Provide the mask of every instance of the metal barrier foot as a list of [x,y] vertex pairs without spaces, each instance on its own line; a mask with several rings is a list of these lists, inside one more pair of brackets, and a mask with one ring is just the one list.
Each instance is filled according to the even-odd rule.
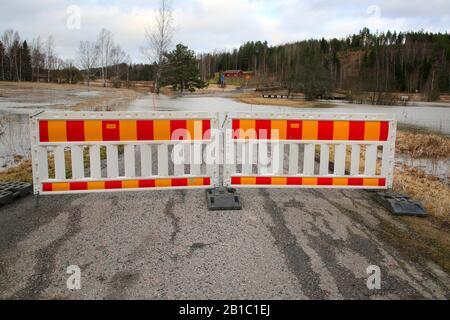
[[375,200],[392,213],[392,214],[402,216],[411,216],[426,217],[427,213],[423,207],[420,203],[411,199],[410,197],[389,191],[385,192],[378,192],[374,194]]
[[239,195],[237,194],[235,189],[231,189],[223,187],[219,187],[221,188],[210,189],[206,191],[207,203],[209,211],[216,211],[237,210],[241,210],[242,208]]

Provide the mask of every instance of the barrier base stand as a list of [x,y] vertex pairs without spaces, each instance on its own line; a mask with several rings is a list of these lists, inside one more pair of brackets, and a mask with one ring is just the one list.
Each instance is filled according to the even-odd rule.
[[212,189],[206,191],[207,203],[209,211],[216,211],[237,210],[241,210],[242,208],[239,195],[237,194],[235,189],[231,189],[222,187],[218,188]]
[[392,214],[402,216],[409,216],[426,217],[427,215],[426,211],[420,203],[413,200],[410,197],[389,191],[385,192],[377,192],[374,194],[375,200],[392,213]]

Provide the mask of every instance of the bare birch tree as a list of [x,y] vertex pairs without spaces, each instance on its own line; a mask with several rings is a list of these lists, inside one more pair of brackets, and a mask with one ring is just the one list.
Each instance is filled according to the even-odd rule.
[[89,88],[90,86],[91,70],[95,67],[98,61],[99,55],[99,49],[96,44],[89,41],[81,41],[78,52],[79,57],[79,61],[81,68],[86,72],[87,84]]
[[111,53],[112,49],[114,46],[113,34],[108,30],[102,29],[98,35],[97,44],[99,51],[99,60],[102,72],[103,86],[106,87],[106,83],[108,75],[108,71],[107,69],[110,63]]
[[54,45],[54,41],[53,36],[49,36],[45,44],[46,56],[45,64],[47,69],[47,80],[48,84],[50,82],[50,78],[51,70],[53,69],[55,58]]
[[32,73],[32,80],[34,77],[35,73],[37,73],[37,80],[39,83],[40,69],[44,67],[45,63],[45,54],[43,51],[43,45],[40,37],[39,37],[35,39],[34,39],[32,43],[31,55]]
[[160,0],[160,6],[157,11],[155,17],[155,26],[146,25],[145,32],[146,44],[145,53],[150,63],[156,63],[155,68],[155,92],[159,94],[161,83],[161,75],[164,62],[164,55],[169,49],[173,35],[173,11],[170,0]]

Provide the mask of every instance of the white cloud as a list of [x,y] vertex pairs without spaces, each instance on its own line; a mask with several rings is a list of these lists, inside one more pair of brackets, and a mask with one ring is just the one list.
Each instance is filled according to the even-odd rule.
[[[315,37],[341,37],[357,32],[365,26],[381,30],[425,30],[447,32],[450,25],[450,14],[448,8],[448,0],[349,0],[344,2],[328,0],[188,0],[173,2],[176,27],[174,42],[182,42],[198,52],[211,51],[215,49],[230,49],[250,40],[266,40],[272,45]],[[75,2],[82,9],[81,30],[70,30],[66,29],[67,7],[74,4],[72,0],[1,0],[0,5],[0,31],[9,28],[19,29],[22,38],[30,40],[39,35],[45,38],[50,34],[54,35],[58,53],[65,58],[74,58],[80,40],[94,40],[101,28],[105,27],[114,33],[116,41],[132,55],[134,61],[144,61],[139,48],[144,45],[144,25],[154,23],[154,10],[159,1],[137,0],[81,1]]]

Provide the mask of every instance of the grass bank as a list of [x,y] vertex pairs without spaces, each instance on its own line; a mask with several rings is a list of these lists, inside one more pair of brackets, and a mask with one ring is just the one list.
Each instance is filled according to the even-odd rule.
[[235,101],[253,105],[261,105],[280,106],[300,108],[329,108],[334,106],[332,104],[322,103],[297,99],[285,99],[267,98],[263,98],[260,92],[248,92],[250,93],[239,94],[232,97]]

